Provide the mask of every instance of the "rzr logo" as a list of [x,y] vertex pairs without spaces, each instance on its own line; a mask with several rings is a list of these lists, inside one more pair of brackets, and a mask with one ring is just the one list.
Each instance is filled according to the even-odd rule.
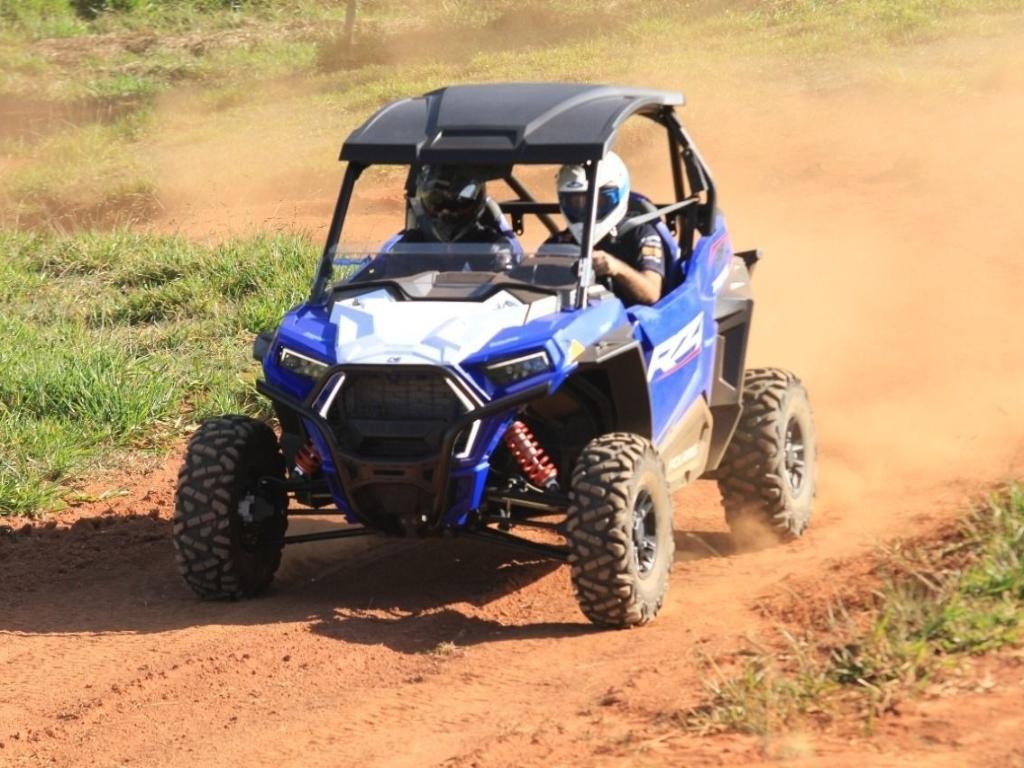
[[703,314],[699,314],[680,331],[654,348],[648,371],[648,381],[653,381],[659,374],[663,377],[673,373],[695,359],[699,354],[702,342]]

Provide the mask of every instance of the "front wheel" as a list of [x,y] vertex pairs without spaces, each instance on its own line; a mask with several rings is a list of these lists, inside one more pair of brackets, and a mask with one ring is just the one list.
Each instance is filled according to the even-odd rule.
[[750,369],[744,376],[742,416],[716,473],[728,524],[738,542],[747,547],[792,539],[800,536],[809,523],[816,489],[816,447],[814,423],[807,393],[802,383],[794,374],[779,368]]
[[173,523],[173,535],[179,569],[185,581],[198,596],[210,599],[236,599],[258,595],[268,587],[280,563],[287,521],[286,517],[287,497],[279,483],[259,483],[262,478],[281,481],[285,479],[285,466],[276,435],[267,424],[242,416],[227,416],[205,421],[190,440],[179,475]]
[[583,450],[573,471],[566,528],[572,579],[581,610],[593,622],[616,628],[644,624],[653,619],[660,608],[667,590],[674,551],[672,507],[661,460],[650,442],[634,434],[612,433],[593,439]]

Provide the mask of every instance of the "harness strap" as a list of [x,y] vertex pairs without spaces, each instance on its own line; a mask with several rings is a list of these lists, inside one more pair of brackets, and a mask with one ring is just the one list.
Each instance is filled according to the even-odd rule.
[[619,237],[645,224],[682,209],[697,202],[697,197],[693,197],[655,210],[651,212],[631,217],[616,229]]

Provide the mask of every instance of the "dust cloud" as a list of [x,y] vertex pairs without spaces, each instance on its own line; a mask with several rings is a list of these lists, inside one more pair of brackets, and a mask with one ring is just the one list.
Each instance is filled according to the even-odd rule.
[[[821,442],[820,498],[824,516],[857,526],[926,507],[945,490],[957,497],[1020,470],[1024,462],[1024,315],[1019,298],[1024,281],[1017,251],[1024,237],[1016,191],[1024,170],[1024,59],[1007,37],[967,43],[943,42],[913,64],[923,70],[955,53],[966,63],[955,80],[912,78],[817,89],[778,76],[767,82],[733,77],[726,88],[706,76],[674,86],[689,93],[683,117],[715,175],[736,249],[762,248],[766,255],[755,276],[756,311],[750,351],[750,365],[779,365],[796,371],[810,388]],[[299,91],[291,85],[230,130],[204,137],[179,103],[165,105],[188,128],[162,148],[160,159],[165,214],[158,226],[196,236],[218,236],[254,228],[301,229],[318,241],[326,230],[341,170],[334,160],[344,132],[282,112]],[[386,173],[367,185],[349,218],[357,241],[382,240],[401,226],[401,178]],[[661,146],[627,134],[622,146],[638,188],[656,197],[670,191]],[[525,173],[529,185],[548,192],[548,169]]]
[[810,388],[821,443],[820,510],[852,527],[885,523],[894,515],[924,511],[931,503],[952,502],[1024,469],[1024,269],[1018,252],[1024,233],[1017,192],[1024,169],[1024,56],[992,41],[963,57],[970,63],[955,86],[949,81],[928,86],[877,85],[824,94],[775,87],[729,96],[749,111],[748,121],[719,131],[710,106],[692,123],[721,185],[721,200],[736,248],[762,247],[766,256],[754,275],[756,306],[749,361],[753,365],[781,365],[797,371]]
[[149,227],[161,232],[178,233],[197,239],[214,240],[252,231],[305,231],[318,240],[326,230],[342,169],[334,162],[343,136],[328,117],[318,123],[300,110],[313,90],[307,83],[291,81],[253,85],[211,100],[200,92],[182,90],[165,95],[155,107],[162,130],[153,146],[145,147],[157,182],[161,211]]

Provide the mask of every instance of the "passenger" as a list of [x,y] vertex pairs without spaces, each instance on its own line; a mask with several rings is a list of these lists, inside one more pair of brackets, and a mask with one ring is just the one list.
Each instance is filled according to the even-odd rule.
[[[599,162],[597,172],[598,199],[593,241],[593,265],[596,276],[610,279],[612,291],[626,304],[653,304],[661,298],[665,273],[664,244],[653,223],[646,223],[628,230],[620,238],[616,229],[626,215],[629,204],[630,184],[628,169],[617,154],[610,152]],[[580,241],[586,215],[587,179],[584,165],[564,165],[557,174],[557,189],[560,208],[570,226],[551,238],[547,242],[568,243]]]

